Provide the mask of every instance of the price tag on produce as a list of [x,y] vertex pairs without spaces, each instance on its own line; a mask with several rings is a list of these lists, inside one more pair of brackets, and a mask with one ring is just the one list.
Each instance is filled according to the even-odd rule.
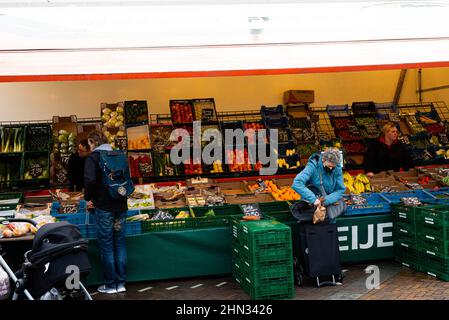
[[202,109],[202,120],[205,121],[209,121],[213,120],[214,114],[214,109]]
[[410,145],[410,141],[408,137],[409,136],[403,136],[397,139],[399,140],[399,141],[406,145]]
[[145,176],[143,177],[150,176],[152,173],[152,167],[150,163],[139,163],[139,168],[141,176]]
[[29,174],[35,179],[41,176],[43,172],[43,168],[38,164],[32,164],[30,168]]
[[118,149],[122,150],[126,150],[127,148],[127,137],[116,137],[115,140],[115,145]]
[[65,167],[69,166],[68,165],[68,164],[71,154],[65,153],[60,155],[61,157],[61,164]]
[[442,145],[446,145],[449,144],[449,140],[447,136],[447,133],[443,132],[445,133],[439,133],[438,136],[439,141]]

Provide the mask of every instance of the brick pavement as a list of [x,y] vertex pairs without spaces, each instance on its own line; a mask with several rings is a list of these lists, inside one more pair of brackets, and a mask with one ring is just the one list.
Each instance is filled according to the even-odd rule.
[[[305,278],[304,285],[296,288],[296,294],[293,300],[433,300],[449,300],[449,282],[444,282],[423,274],[406,268],[392,261],[376,263],[380,269],[380,284],[379,289],[368,290],[365,283],[369,274],[364,273],[368,264],[360,264],[344,266],[346,270],[343,286],[328,286],[317,288],[313,280]],[[204,277],[184,279],[174,279],[162,281],[151,281],[128,284],[126,293],[111,295],[96,294],[92,297],[96,300],[246,300],[251,299],[240,287],[230,275],[215,277]],[[96,288],[90,288],[90,292],[94,292]]]

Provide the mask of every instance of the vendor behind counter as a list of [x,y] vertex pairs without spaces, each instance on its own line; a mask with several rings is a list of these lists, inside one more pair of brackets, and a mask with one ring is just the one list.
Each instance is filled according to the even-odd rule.
[[391,122],[385,124],[382,130],[382,134],[380,138],[370,143],[367,150],[364,155],[364,159],[363,164],[364,170],[368,177],[371,177],[375,174],[385,171],[393,170],[398,172],[401,168],[406,171],[413,167],[413,162],[405,147],[398,139],[398,130],[395,124]]

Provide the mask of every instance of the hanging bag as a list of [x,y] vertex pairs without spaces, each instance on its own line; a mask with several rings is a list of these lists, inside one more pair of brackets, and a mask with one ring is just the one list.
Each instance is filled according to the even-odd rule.
[[[346,211],[347,206],[343,199],[343,198],[336,202],[327,206],[326,207],[326,216],[330,219],[335,219]],[[320,172],[320,177],[321,189],[323,196],[326,196],[327,194],[324,188],[321,170]]]

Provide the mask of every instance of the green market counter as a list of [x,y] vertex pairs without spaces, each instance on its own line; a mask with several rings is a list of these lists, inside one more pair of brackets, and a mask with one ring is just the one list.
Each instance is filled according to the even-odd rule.
[[[232,273],[231,242],[231,233],[229,227],[199,229],[165,232],[155,232],[127,237],[128,267],[128,281],[133,282],[137,281],[156,280],[191,277],[229,274]],[[343,217],[337,219],[341,258],[342,263],[348,263],[387,259],[393,259],[393,255],[392,214],[380,214],[363,216]],[[102,283],[102,268],[97,240],[91,240],[89,246],[89,256],[92,266],[92,271],[88,278],[89,285]],[[292,241],[294,253],[298,247],[298,222],[285,222],[292,228]]]

